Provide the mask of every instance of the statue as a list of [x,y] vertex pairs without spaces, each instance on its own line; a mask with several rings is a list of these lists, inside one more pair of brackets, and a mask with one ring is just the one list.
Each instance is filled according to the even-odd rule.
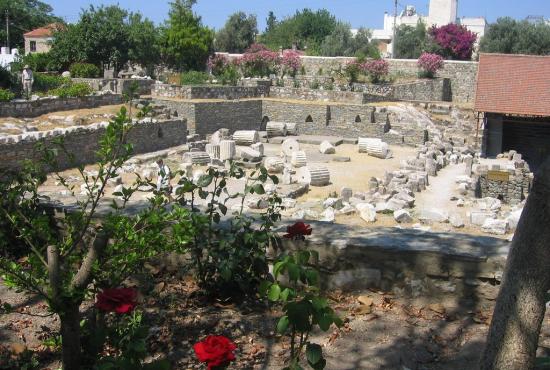
[[29,66],[30,65],[25,65],[23,70],[22,73],[22,83],[24,96],[29,100],[31,97],[32,91],[32,87],[34,80],[33,73]]

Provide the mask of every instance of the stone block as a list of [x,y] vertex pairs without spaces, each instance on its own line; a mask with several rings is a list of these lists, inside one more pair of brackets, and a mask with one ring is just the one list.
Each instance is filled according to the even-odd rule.
[[394,212],[394,219],[399,223],[410,223],[414,220],[413,219],[410,214],[409,211],[403,209]]

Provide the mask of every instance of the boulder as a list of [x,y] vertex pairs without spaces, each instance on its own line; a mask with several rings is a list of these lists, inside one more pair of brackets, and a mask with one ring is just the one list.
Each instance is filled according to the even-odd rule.
[[452,213],[449,217],[449,223],[455,228],[462,228],[465,226],[464,222],[462,218],[459,214],[455,213]]
[[484,225],[487,220],[490,219],[494,219],[495,215],[494,212],[482,211],[472,211],[470,214],[470,223],[474,225],[480,226]]
[[320,153],[325,154],[334,154],[336,153],[336,149],[335,148],[331,143],[327,141],[324,141],[320,144],[319,149]]
[[361,218],[365,221],[370,223],[371,222],[375,222],[376,220],[376,208],[372,205],[368,203],[361,203],[356,205],[356,209],[357,209]]
[[507,220],[493,219],[487,219],[482,226],[482,231],[483,231],[490,234],[502,235],[506,234],[509,230],[509,225]]
[[399,223],[410,223],[414,220],[413,219],[408,211],[403,209],[394,212],[394,219]]
[[435,209],[425,209],[421,210],[418,218],[422,221],[427,222],[437,222],[444,223],[448,221],[449,217],[447,213],[443,211]]
[[334,222],[335,220],[335,212],[334,208],[330,207],[326,209],[320,214],[320,216],[319,221],[326,222]]
[[395,198],[391,198],[387,203],[386,201],[386,208],[387,210],[396,211],[407,207],[407,203],[404,201],[400,199],[398,199],[394,197]]
[[343,202],[341,198],[327,198],[323,203],[323,208],[330,208],[341,209],[343,206]]
[[239,148],[239,153],[241,158],[246,161],[254,162],[258,162],[260,161],[262,156],[260,152],[253,149],[249,147],[241,147],[243,148]]

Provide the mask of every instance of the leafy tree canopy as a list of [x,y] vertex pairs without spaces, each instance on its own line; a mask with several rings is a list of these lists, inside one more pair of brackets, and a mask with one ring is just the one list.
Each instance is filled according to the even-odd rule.
[[517,21],[508,17],[497,19],[496,23],[490,25],[485,35],[480,42],[480,51],[490,53],[521,54],[546,55],[550,55],[550,26],[542,22],[532,23],[525,21]]
[[419,58],[425,48],[426,38],[426,25],[421,21],[414,27],[407,25],[400,25],[396,30],[396,40],[394,48],[394,54],[396,58],[409,59],[415,59]]
[[317,55],[320,51],[320,46],[327,36],[333,32],[338,23],[335,17],[328,10],[324,9],[313,11],[309,9],[304,9],[301,11],[297,11],[295,15],[278,22],[273,19],[272,26],[268,28],[262,36],[261,41],[267,45],[270,49],[276,50],[282,47],[286,49],[290,48],[295,44],[300,50],[306,50],[308,54]]
[[55,34],[51,52],[52,58],[60,65],[66,68],[71,64],[77,62],[88,62],[99,66],[112,67],[117,71],[121,70],[126,63],[131,62],[147,67],[158,62],[159,58],[157,37],[157,32],[153,23],[147,19],[143,19],[140,13],[129,13],[118,6],[98,7],[91,6],[81,13],[79,21],[75,24],[67,26],[65,30],[60,31]]
[[5,15],[7,10],[10,18],[10,46],[21,48],[24,46],[24,41],[23,34],[32,30],[46,25],[52,23],[61,21],[61,19],[53,15],[51,6],[39,0],[0,0],[0,38],[2,46],[6,39],[6,20]]
[[214,32],[210,29],[202,24],[201,17],[194,14],[191,7],[196,3],[196,0],[176,0],[172,2],[167,22],[162,29],[161,40],[161,47],[162,55],[167,66],[171,67],[179,71],[186,70],[201,70],[205,69],[207,59],[213,48]]
[[350,56],[378,58],[381,56],[380,55],[376,44],[370,41],[370,31],[363,28],[359,29],[354,38],[348,23],[338,22],[333,32],[327,36],[321,45],[320,53],[324,56]]
[[243,12],[238,12],[231,15],[223,28],[217,33],[215,42],[216,50],[233,53],[242,53],[254,42],[256,34],[258,33],[257,24],[257,20],[255,15],[247,15]]

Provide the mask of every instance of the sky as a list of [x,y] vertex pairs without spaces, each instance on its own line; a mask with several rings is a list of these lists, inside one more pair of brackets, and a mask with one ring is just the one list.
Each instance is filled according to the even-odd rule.
[[[264,30],[268,11],[273,10],[278,20],[290,15],[299,9],[308,8],[315,9],[326,8],[334,14],[341,20],[350,23],[353,28],[365,27],[370,28],[382,28],[383,22],[383,15],[385,11],[392,13],[394,0],[222,0],[199,0],[194,8],[195,12],[202,16],[203,23],[215,29],[221,28],[231,13],[242,11],[257,15],[259,30]],[[458,13],[459,17],[467,17],[484,16],[489,22],[493,22],[499,17],[508,16],[518,19],[523,19],[530,15],[540,15],[550,18],[550,0],[523,0],[519,2],[512,0],[459,0]],[[81,9],[86,8],[91,4],[95,6],[117,4],[126,9],[134,11],[139,11],[147,17],[157,23],[161,23],[165,18],[169,9],[169,0],[41,0],[53,6],[55,14],[62,17],[68,22],[76,22]],[[407,5],[414,5],[420,14],[428,14],[428,8],[429,0],[399,0],[400,11]]]

